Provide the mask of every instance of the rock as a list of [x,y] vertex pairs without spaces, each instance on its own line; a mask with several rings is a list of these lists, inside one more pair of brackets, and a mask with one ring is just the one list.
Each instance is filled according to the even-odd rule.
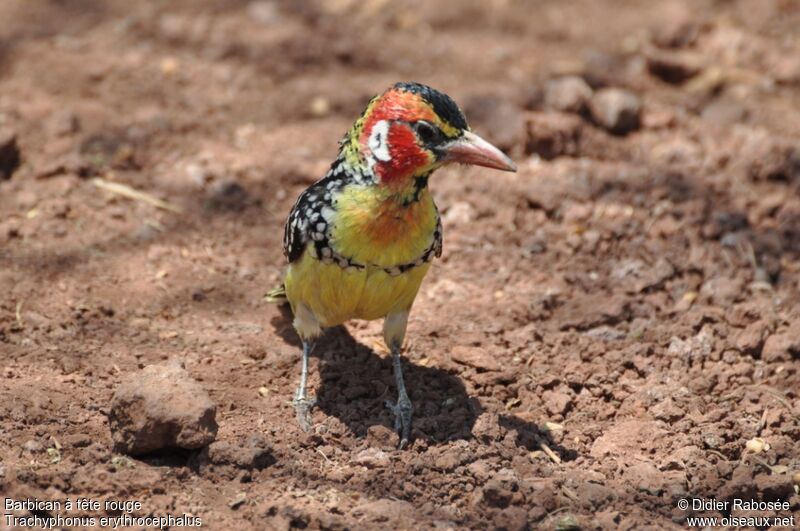
[[655,418],[671,424],[684,417],[685,413],[682,409],[675,405],[671,398],[666,399],[661,401],[654,405],[650,410],[651,415]]
[[703,66],[702,59],[698,54],[690,52],[668,52],[652,50],[647,53],[646,59],[648,71],[653,75],[668,83],[675,84],[680,84],[695,76],[702,71]]
[[563,415],[571,409],[572,401],[572,397],[568,394],[563,392],[547,390],[543,392],[542,397],[545,407],[550,414],[555,415]]
[[13,174],[21,164],[21,152],[17,144],[16,134],[12,131],[4,129],[0,131],[0,181],[10,179]]
[[639,128],[641,119],[642,106],[640,98],[634,94],[626,90],[614,88],[607,88],[596,92],[590,100],[590,111],[595,123],[614,134],[625,134]]
[[140,455],[166,448],[198,449],[208,445],[215,440],[218,427],[215,418],[216,409],[205,390],[182,367],[172,364],[147,366],[139,372],[131,375],[118,387],[113,397],[109,414],[109,422],[116,451],[132,455]]
[[389,427],[378,424],[368,427],[366,441],[370,447],[380,448],[384,450],[392,450],[396,449],[397,443],[397,434]]
[[770,335],[764,343],[761,353],[761,359],[767,362],[775,362],[790,361],[794,355],[796,357],[800,356],[800,330],[796,327],[780,333]]
[[567,76],[551,80],[545,86],[545,104],[551,109],[562,112],[575,113],[582,113],[587,109],[588,103],[592,95],[592,90],[585,80],[577,76]]
[[493,478],[488,480],[478,493],[477,502],[491,507],[504,508],[509,506],[519,486],[514,474],[506,469],[502,469]]
[[728,307],[738,300],[744,287],[742,280],[723,277],[716,277],[709,280],[703,284],[700,291],[703,296],[708,298],[711,304],[723,307]]
[[491,463],[487,460],[479,460],[469,464],[467,467],[468,472],[478,481],[482,483],[486,481],[490,476],[492,472],[492,468]]
[[749,325],[736,336],[736,347],[742,352],[754,356],[759,356],[769,333],[768,327],[764,321],[758,321]]
[[709,327],[703,327],[700,332],[696,335],[684,340],[674,336],[670,339],[670,343],[667,351],[668,355],[685,359],[696,359],[702,361],[707,359],[714,349],[714,336]]
[[536,154],[546,160],[550,160],[560,156],[575,156],[579,155],[583,123],[579,117],[570,114],[553,112],[545,113],[529,113],[527,120],[527,136],[525,150],[527,154]]
[[364,466],[368,468],[381,468],[390,465],[390,456],[385,452],[376,448],[368,448],[356,454],[352,460],[353,463]]
[[457,363],[475,368],[482,371],[501,371],[502,367],[496,358],[482,348],[462,346],[455,346],[451,352],[451,359]]

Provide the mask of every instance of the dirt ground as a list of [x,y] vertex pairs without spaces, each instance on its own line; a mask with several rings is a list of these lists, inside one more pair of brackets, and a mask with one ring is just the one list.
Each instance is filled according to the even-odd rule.
[[[800,46],[800,1],[786,0],[458,2],[166,0],[2,0],[0,8],[0,487],[3,498],[139,500],[139,515],[194,515],[209,529],[595,529],[683,529],[690,515],[800,517]],[[261,299],[280,280],[282,225],[298,192],[325,173],[341,137],[369,97],[401,79],[426,82],[460,101],[474,130],[506,149],[521,166],[517,175],[456,167],[438,172],[430,183],[445,221],[444,253],[424,282],[409,324],[406,377],[416,409],[414,442],[401,452],[384,401],[395,394],[390,362],[380,340],[380,323],[356,322],[327,334],[312,359],[311,387],[319,399],[313,434],[298,429],[290,402],[300,372],[298,343],[286,311]],[[134,459],[114,453],[107,416],[116,386],[143,367],[178,359],[212,397],[219,426],[217,453],[172,451]],[[640,118],[627,135],[609,134],[584,103],[566,110],[553,83],[564,75],[578,75],[595,91],[623,87],[642,103]],[[694,499],[788,501],[790,509],[777,511],[683,511],[677,502]],[[132,199],[109,190],[107,183],[121,183],[164,202]]]

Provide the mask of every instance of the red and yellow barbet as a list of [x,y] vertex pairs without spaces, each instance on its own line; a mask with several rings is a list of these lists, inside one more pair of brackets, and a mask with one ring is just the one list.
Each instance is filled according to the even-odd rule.
[[515,164],[499,150],[470,131],[463,113],[450,97],[427,86],[415,83],[398,83],[370,101],[363,113],[341,141],[339,155],[326,175],[303,192],[293,207],[285,226],[284,249],[289,265],[284,282],[285,294],[294,314],[294,325],[303,342],[302,377],[294,399],[299,424],[306,430],[310,428],[309,413],[315,402],[306,393],[308,357],[323,329],[339,325],[350,319],[384,319],[384,339],[391,352],[398,393],[398,402],[389,404],[395,415],[395,427],[400,437],[400,448],[407,444],[411,430],[412,406],[402,377],[401,354],[409,312],[422,281],[434,257],[441,256],[442,232],[439,213],[428,189],[428,177],[438,168],[453,161],[516,172]]

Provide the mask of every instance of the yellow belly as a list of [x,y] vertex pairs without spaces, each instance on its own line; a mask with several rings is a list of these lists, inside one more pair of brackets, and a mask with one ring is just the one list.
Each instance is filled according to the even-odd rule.
[[384,317],[390,313],[409,310],[415,298],[421,283],[431,264],[425,263],[397,276],[391,276],[382,269],[371,266],[361,270],[349,271],[334,264],[324,264],[305,251],[302,259],[290,264],[285,279],[286,295],[294,311],[300,302],[311,310],[322,327],[337,326],[351,319],[372,320]]

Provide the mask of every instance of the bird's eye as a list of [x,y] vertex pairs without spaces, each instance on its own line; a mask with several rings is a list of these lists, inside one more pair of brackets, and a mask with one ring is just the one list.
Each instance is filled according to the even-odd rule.
[[419,121],[414,124],[414,128],[418,136],[424,143],[429,144],[434,143],[438,140],[439,136],[439,132],[438,128],[427,122],[423,121]]

